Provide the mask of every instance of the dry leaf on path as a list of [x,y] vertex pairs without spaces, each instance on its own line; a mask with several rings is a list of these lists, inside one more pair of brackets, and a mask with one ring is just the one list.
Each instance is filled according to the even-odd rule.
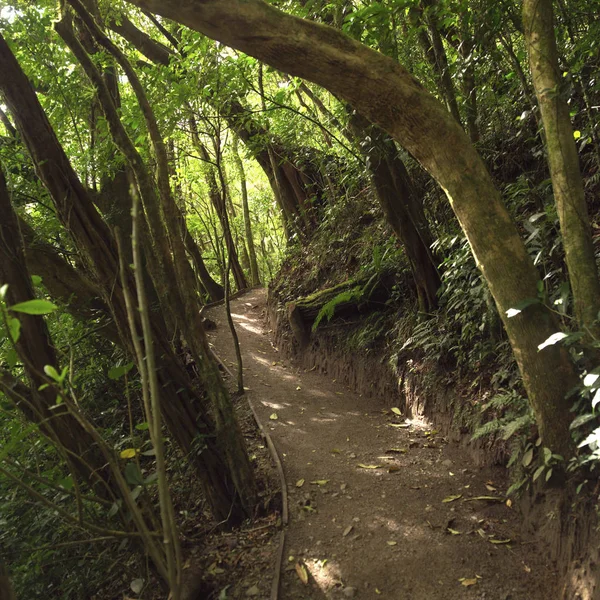
[[443,503],[449,503],[459,499],[462,498],[462,494],[458,494],[456,495],[452,495],[447,497],[442,500]]
[[303,564],[299,563],[296,563],[295,568],[297,574],[302,583],[306,585],[308,584],[308,572],[306,568]]
[[360,463],[357,465],[359,468],[368,469],[378,469],[383,467],[383,465],[368,465]]
[[272,413],[269,418],[271,420],[278,420],[278,416],[277,413]]
[[305,479],[301,479],[297,481],[295,485],[299,488],[303,486],[305,482]]
[[478,580],[476,579],[478,578],[461,578],[459,580],[463,586],[468,587],[476,584]]
[[344,531],[342,535],[345,537],[353,530],[353,526],[351,525],[344,530]]
[[399,408],[395,407],[391,408],[391,410],[394,414],[395,414],[399,416],[403,415]]
[[323,486],[327,484],[330,480],[315,480],[310,482],[311,484],[315,484],[321,486]]

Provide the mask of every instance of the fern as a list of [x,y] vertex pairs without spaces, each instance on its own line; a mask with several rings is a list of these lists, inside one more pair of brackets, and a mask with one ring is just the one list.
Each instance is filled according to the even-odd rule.
[[330,321],[334,314],[336,306],[342,303],[354,300],[359,301],[363,294],[363,289],[360,285],[356,287],[340,293],[333,298],[322,307],[319,312],[312,327],[313,333],[317,328],[322,319],[326,317],[328,322]]
[[473,441],[490,435],[496,432],[501,429],[502,423],[498,420],[493,420],[485,423],[476,429],[475,430],[471,439]]
[[509,440],[515,433],[529,426],[533,423],[533,419],[531,414],[528,413],[506,423],[502,428],[503,430],[502,439],[505,441]]

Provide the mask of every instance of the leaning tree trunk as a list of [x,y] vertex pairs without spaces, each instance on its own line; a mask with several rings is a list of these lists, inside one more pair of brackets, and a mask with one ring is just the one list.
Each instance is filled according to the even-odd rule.
[[563,83],[559,67],[553,21],[552,0],[523,0],[524,33],[529,55],[529,62],[544,129],[548,161],[560,224],[568,271],[573,295],[575,312],[580,327],[597,339],[600,335],[600,328],[597,322],[600,309],[600,285],[592,240],[590,223],[581,175],[578,156],[569,115],[569,108],[563,93]]
[[132,87],[143,114],[157,163],[158,195],[149,172],[123,127],[97,70],[75,37],[67,14],[56,26],[95,86],[114,141],[122,152],[135,176],[161,271],[153,276],[154,285],[166,284],[168,288],[163,306],[173,317],[180,316],[181,330],[189,347],[211,406],[211,417],[214,421],[216,444],[228,466],[228,471],[238,495],[232,502],[237,510],[251,515],[257,498],[253,474],[240,429],[236,421],[231,400],[222,380],[216,363],[213,359],[203,327],[194,286],[195,278],[187,258],[178,219],[179,211],[171,192],[167,151],[153,111],[139,78],[122,52],[107,38],[79,0],[68,0],[99,44],[113,56],[125,73]]
[[[0,35],[0,70],[4,75],[0,80],[0,90],[16,122],[21,136],[31,156],[37,172],[53,199],[58,218],[71,235],[88,270],[102,294],[102,299],[110,308],[113,319],[125,348],[134,356],[133,344],[130,337],[123,291],[118,277],[119,263],[113,236],[96,210],[59,143],[30,83],[20,68],[4,39]],[[155,318],[153,323],[158,356],[162,359],[159,375],[162,387],[161,406],[166,423],[175,440],[197,468],[208,502],[217,521],[238,522],[249,513],[253,495],[232,471],[232,457],[225,461],[213,418],[207,412],[206,402],[201,394],[196,393],[184,367],[173,352],[168,331],[161,319]],[[206,376],[202,381],[206,388],[223,397],[223,384],[212,371],[212,365],[205,361]],[[234,427],[227,431],[227,435],[235,435],[238,430]],[[132,276],[127,273],[127,285],[132,285]]]
[[[251,111],[243,107],[237,98],[228,98],[219,105],[215,104],[216,109],[221,113],[231,128],[252,154],[266,174],[278,204],[288,239],[295,233],[299,238],[303,239],[304,229],[309,227],[305,214],[308,208],[306,200],[316,192],[322,193],[317,182],[306,180],[296,158],[262,126],[253,117]],[[157,64],[168,66],[176,56],[170,49],[156,41],[147,34],[139,29],[124,15],[120,15],[118,19],[109,20],[109,27],[120,35],[151,61]],[[209,97],[209,102],[216,99]],[[316,178],[309,176],[309,180]]]
[[441,283],[435,259],[431,247],[433,241],[422,205],[417,197],[408,173],[399,156],[393,140],[384,132],[376,126],[370,125],[367,120],[356,113],[351,117],[351,126],[361,141],[368,137],[370,142],[361,144],[367,159],[372,180],[385,215],[395,234],[403,246],[410,263],[419,301],[419,308],[425,313],[437,308],[437,293]]
[[[48,381],[44,369],[49,365],[60,373],[56,351],[52,345],[44,317],[19,312],[20,334],[15,346],[23,362],[23,366],[31,385],[31,398],[21,398],[17,405],[30,421],[39,425],[41,430],[56,446],[59,451],[64,448],[66,452],[65,458],[86,483],[96,490],[101,497],[113,499],[119,498],[117,489],[113,491],[103,455],[98,449],[94,441],[70,412],[66,403],[58,405],[56,387],[46,385]],[[3,171],[0,168],[0,285],[9,284],[4,299],[8,307],[35,298],[30,276],[27,270],[18,221],[11,204]]]
[[414,156],[444,189],[466,235],[477,263],[487,281],[504,323],[545,444],[558,452],[571,454],[572,444],[569,430],[571,402],[564,398],[577,379],[567,352],[557,344],[538,352],[538,346],[557,331],[557,323],[551,312],[543,304],[533,304],[513,318],[508,318],[507,311],[522,300],[537,297],[539,276],[483,162],[459,124],[437,100],[400,65],[332,28],[288,15],[260,0],[140,0],[127,1],[179,22],[259,59],[282,71],[320,84],[350,103],[371,121],[381,126]]

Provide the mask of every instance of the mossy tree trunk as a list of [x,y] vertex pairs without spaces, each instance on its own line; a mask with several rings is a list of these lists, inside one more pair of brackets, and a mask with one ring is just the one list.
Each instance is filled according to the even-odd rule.
[[[60,453],[63,449],[65,459],[79,475],[85,483],[96,489],[101,497],[114,499],[119,497],[117,489],[112,489],[109,472],[105,467],[105,460],[93,439],[70,412],[66,403],[57,406],[57,389],[52,385],[48,386],[44,368],[51,365],[60,374],[61,369],[43,316],[20,313],[14,315],[20,321],[20,335],[15,345],[30,384],[31,395],[19,398],[17,405],[31,422],[38,424],[41,430],[52,442]],[[0,285],[8,284],[5,300],[8,307],[35,298],[31,278],[27,269],[18,220],[12,207],[4,174],[0,168]],[[0,390],[10,394],[10,390],[5,390],[4,385],[0,385]]]
[[132,3],[179,22],[259,59],[284,72],[307,79],[323,86],[350,103],[371,121],[386,130],[422,164],[444,189],[502,316],[544,443],[558,452],[571,454],[572,444],[569,429],[571,403],[564,397],[578,380],[566,350],[556,344],[539,352],[537,347],[559,329],[552,313],[542,304],[532,305],[513,318],[508,318],[507,311],[522,300],[537,296],[539,276],[484,164],[455,118],[402,66],[332,28],[288,15],[260,0],[127,0]]
[[529,63],[544,130],[548,161],[559,220],[576,315],[580,328],[598,339],[600,335],[600,328],[597,322],[600,309],[600,285],[593,247],[590,224],[577,152],[560,70],[553,24],[553,10],[551,0],[523,0],[524,33],[529,55]]
[[[4,39],[0,36],[0,70],[4,75],[0,80],[0,88],[40,178],[52,197],[60,221],[73,238],[79,254],[110,311],[124,347],[134,356],[123,292],[118,276],[119,264],[116,245],[112,234],[100,216],[59,143],[30,83],[20,68]],[[171,346],[170,334],[163,320],[156,314],[153,323],[157,356],[161,357],[159,376],[161,383],[161,407],[165,421],[175,440],[197,468],[209,504],[217,520],[232,523],[238,522],[253,512],[254,488],[248,461],[239,431],[229,412],[216,409],[214,418],[209,412],[205,398],[197,391]],[[201,382],[219,407],[229,400],[215,363],[207,359],[201,363]],[[207,342],[201,327],[197,333],[208,358]],[[126,279],[131,295],[135,296],[131,274],[127,272]]]

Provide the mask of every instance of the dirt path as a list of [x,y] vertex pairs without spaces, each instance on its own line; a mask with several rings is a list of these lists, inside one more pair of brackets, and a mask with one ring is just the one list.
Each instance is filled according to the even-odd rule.
[[[551,600],[558,597],[555,574],[542,556],[544,550],[522,535],[517,514],[504,503],[472,499],[478,496],[501,496],[506,489],[503,469],[475,468],[461,449],[444,441],[426,422],[408,422],[394,413],[384,397],[379,401],[363,398],[316,371],[300,371],[279,356],[264,330],[265,290],[254,290],[231,303],[243,354],[245,385],[263,424],[267,427],[282,459],[288,485],[290,514],[280,596],[284,600],[343,598],[409,600],[445,600],[468,599],[505,600]],[[208,313],[219,325],[211,337],[219,354],[235,373],[234,354],[222,306]],[[303,584],[294,566],[300,561],[309,575],[309,584]]]

